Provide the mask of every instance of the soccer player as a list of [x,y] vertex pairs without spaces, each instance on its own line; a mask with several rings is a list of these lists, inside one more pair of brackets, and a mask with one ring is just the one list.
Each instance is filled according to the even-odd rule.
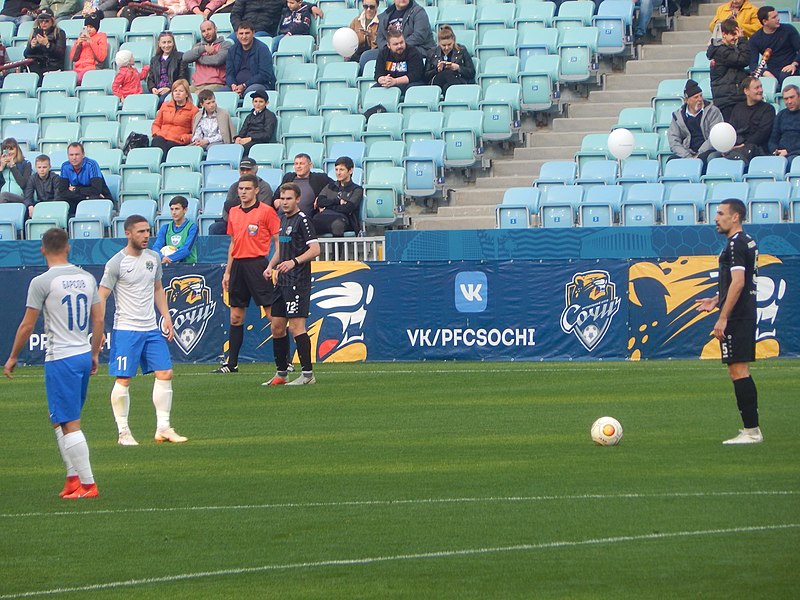
[[[31,334],[40,312],[44,314],[44,331],[47,336],[45,360],[45,386],[51,422],[54,428],[57,444],[66,468],[66,482],[60,494],[64,499],[93,498],[99,495],[91,467],[88,446],[80,425],[80,414],[85,401],[90,376],[97,372],[99,354],[103,339],[103,312],[94,277],[68,261],[69,247],[67,233],[60,228],[52,228],[43,234],[41,250],[50,269],[32,280],[29,287],[25,313],[17,331],[9,357],[4,366],[4,375],[11,380],[18,356]],[[87,336],[90,324],[92,333],[90,345]]]
[[750,444],[763,442],[763,437],[759,425],[756,387],[749,371],[749,363],[755,361],[756,301],[756,288],[758,251],[756,241],[743,231],[742,224],[746,216],[746,206],[738,198],[721,201],[715,220],[717,231],[727,236],[727,242],[719,257],[719,290],[716,296],[696,301],[697,311],[710,312],[719,306],[719,314],[712,333],[720,342],[723,363],[727,364],[729,375],[733,383],[737,403],[744,426],[736,437],[726,440],[722,444]]
[[280,221],[274,208],[267,203],[258,201],[258,177],[248,174],[240,177],[238,185],[239,205],[231,208],[228,217],[227,233],[231,238],[226,266],[222,282],[223,289],[229,293],[230,316],[229,351],[228,358],[214,373],[238,373],[238,358],[244,335],[244,321],[247,308],[252,298],[270,318],[273,289],[272,281],[264,278],[263,274],[267,266],[267,258],[272,243],[277,244]]
[[273,378],[261,385],[280,385],[287,384],[288,368],[287,354],[289,345],[286,326],[294,338],[302,368],[302,374],[288,385],[306,385],[315,383],[311,360],[311,342],[306,330],[306,318],[310,315],[311,263],[321,252],[310,217],[300,211],[301,190],[297,184],[287,183],[280,186],[280,203],[283,213],[280,218],[280,230],[278,247],[270,260],[264,275],[267,279],[276,281],[272,304],[271,328],[273,337],[273,346],[277,372]]
[[155,372],[152,400],[156,410],[157,424],[154,438],[156,442],[186,443],[187,438],[176,433],[169,423],[173,395],[172,386],[172,363],[167,344],[158,327],[155,312],[156,307],[163,318],[163,327],[170,342],[175,335],[161,279],[162,269],[160,254],[147,248],[151,229],[146,219],[139,215],[131,215],[125,220],[124,229],[128,244],[107,262],[98,293],[104,305],[113,290],[116,304],[109,361],[109,374],[117,378],[111,393],[111,404],[119,432],[118,444],[125,446],[138,445],[129,428],[128,421],[130,399],[129,394],[130,382],[140,365],[143,374]]

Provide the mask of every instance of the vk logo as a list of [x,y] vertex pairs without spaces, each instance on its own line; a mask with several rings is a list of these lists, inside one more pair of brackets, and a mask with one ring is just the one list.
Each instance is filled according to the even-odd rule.
[[458,311],[468,313],[482,312],[487,309],[488,293],[488,285],[485,273],[481,272],[461,272],[456,275],[455,282],[455,306]]

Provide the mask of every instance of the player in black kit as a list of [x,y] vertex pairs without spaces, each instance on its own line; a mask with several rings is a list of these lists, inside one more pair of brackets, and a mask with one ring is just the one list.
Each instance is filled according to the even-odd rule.
[[301,195],[300,187],[292,182],[280,186],[280,203],[283,213],[280,218],[279,242],[265,272],[265,277],[274,279],[275,287],[272,303],[271,325],[277,373],[273,378],[261,385],[278,385],[287,384],[288,367],[287,358],[289,343],[286,327],[294,337],[303,373],[287,385],[306,385],[315,383],[311,360],[311,342],[306,330],[306,319],[310,313],[311,277],[311,263],[320,253],[320,247],[310,217],[301,212],[299,207]]
[[697,301],[697,310],[708,312],[719,306],[719,316],[712,333],[720,342],[723,363],[727,364],[744,427],[736,437],[722,442],[726,444],[750,444],[763,442],[763,437],[759,425],[757,390],[749,370],[749,363],[755,361],[756,333],[757,267],[758,253],[756,241],[743,231],[742,224],[746,216],[746,207],[739,199],[729,199],[722,202],[717,211],[715,221],[718,232],[727,236],[727,242],[719,257],[719,295]]

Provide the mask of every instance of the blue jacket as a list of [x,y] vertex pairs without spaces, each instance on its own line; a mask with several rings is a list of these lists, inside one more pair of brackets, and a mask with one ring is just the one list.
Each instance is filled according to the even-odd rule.
[[241,82],[236,81],[236,75],[242,62],[244,53],[241,43],[237,40],[228,51],[226,66],[226,85],[243,84],[249,86],[255,84],[261,84],[270,90],[274,90],[276,82],[270,49],[261,41],[254,39],[248,59],[248,64],[251,75],[247,81]]

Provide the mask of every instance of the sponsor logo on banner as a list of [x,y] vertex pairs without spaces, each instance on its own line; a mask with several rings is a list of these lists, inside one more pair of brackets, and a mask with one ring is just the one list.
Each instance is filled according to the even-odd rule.
[[607,332],[615,314],[619,311],[621,301],[616,292],[616,285],[612,282],[608,272],[600,270],[575,273],[571,282],[565,285],[565,307],[561,315],[560,324],[564,334],[574,334],[583,346],[590,352],[596,348]]
[[473,313],[482,312],[486,310],[488,302],[488,281],[485,273],[473,271],[464,271],[456,274],[454,295],[455,299],[455,306],[458,311],[464,313]]
[[[211,290],[203,276],[194,274],[172,278],[165,291],[175,333],[175,341],[177,345],[185,355],[189,355],[201,340],[208,324],[216,309],[217,302],[211,299]],[[159,322],[163,333],[163,318]]]

